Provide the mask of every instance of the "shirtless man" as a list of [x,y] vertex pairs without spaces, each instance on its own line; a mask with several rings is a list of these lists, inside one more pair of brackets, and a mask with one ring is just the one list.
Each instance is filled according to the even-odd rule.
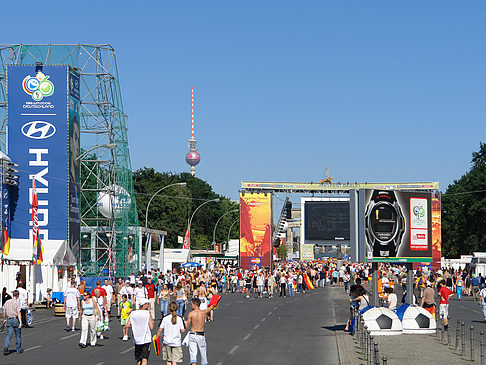
[[200,298],[194,298],[191,300],[192,310],[188,316],[186,327],[190,328],[189,337],[189,342],[190,364],[197,364],[198,347],[201,355],[201,365],[208,365],[207,357],[207,353],[204,329],[205,321],[207,314],[214,309],[213,304],[203,311],[199,307],[201,303]]

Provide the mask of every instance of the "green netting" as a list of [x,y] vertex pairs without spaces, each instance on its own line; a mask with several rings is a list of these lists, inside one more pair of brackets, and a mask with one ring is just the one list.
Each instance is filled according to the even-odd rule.
[[[6,66],[10,64],[34,64],[39,61],[45,64],[64,64],[79,69],[81,76],[81,151],[90,151],[81,160],[81,194],[80,199],[81,221],[81,249],[80,262],[83,272],[88,275],[97,275],[103,272],[115,275],[127,275],[137,269],[138,221],[127,135],[127,116],[124,114],[114,50],[110,45],[0,45],[0,149],[6,152],[7,113],[6,108]],[[99,212],[97,201],[98,193],[111,192],[112,205],[125,197],[115,185],[124,189],[128,194],[131,201],[127,208],[117,211],[120,216],[106,218]],[[113,143],[117,146],[113,149],[98,147]]]

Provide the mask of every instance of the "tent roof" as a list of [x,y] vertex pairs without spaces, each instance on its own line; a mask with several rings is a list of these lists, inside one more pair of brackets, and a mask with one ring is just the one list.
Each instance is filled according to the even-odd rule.
[[68,266],[72,266],[76,265],[76,258],[74,254],[68,244],[67,241],[63,241],[53,259],[53,264],[55,265]]

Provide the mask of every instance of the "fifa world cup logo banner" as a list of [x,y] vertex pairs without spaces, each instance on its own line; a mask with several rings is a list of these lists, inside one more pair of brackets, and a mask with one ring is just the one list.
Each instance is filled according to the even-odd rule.
[[272,219],[271,194],[248,194],[240,194],[240,266],[247,269],[254,267],[271,267]]

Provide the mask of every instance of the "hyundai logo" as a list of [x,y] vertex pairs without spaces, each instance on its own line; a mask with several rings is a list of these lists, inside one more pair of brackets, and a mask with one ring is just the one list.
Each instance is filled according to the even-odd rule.
[[56,128],[50,123],[43,121],[34,121],[26,123],[22,126],[21,130],[23,134],[27,137],[34,139],[45,139],[50,137],[56,133]]

